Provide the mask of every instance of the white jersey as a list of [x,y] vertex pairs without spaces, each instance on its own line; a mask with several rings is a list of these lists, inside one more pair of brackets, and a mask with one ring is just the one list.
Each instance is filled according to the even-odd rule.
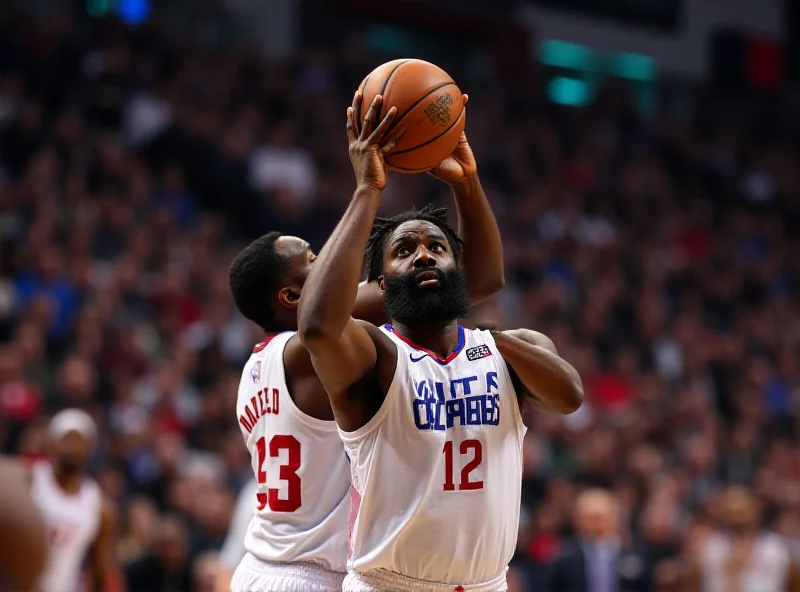
[[755,540],[749,561],[742,569],[736,582],[730,583],[728,560],[730,556],[730,538],[722,534],[713,534],[701,550],[702,592],[725,592],[733,587],[750,592],[782,592],[786,590],[792,559],[789,547],[780,536],[770,533],[762,533]]
[[490,332],[459,328],[458,347],[445,359],[408,341],[386,324],[382,329],[398,348],[396,372],[381,408],[367,424],[355,432],[339,431],[351,461],[354,504],[348,567],[359,574],[381,569],[425,581],[464,587],[502,579],[516,547],[520,507],[522,468],[522,443],[526,431],[507,367]]
[[268,562],[311,562],[333,571],[345,572],[346,568],[350,478],[348,462],[334,421],[319,420],[302,413],[294,404],[286,384],[283,357],[284,347],[295,332],[286,332],[270,338],[255,348],[244,369],[238,392],[237,413],[239,424],[251,457],[251,463],[257,483],[257,494],[253,502],[254,515],[245,537],[245,549],[258,559]]
[[55,479],[52,467],[47,461],[34,464],[32,471],[32,494],[34,502],[41,512],[48,528],[50,545],[47,564],[39,585],[43,592],[73,592],[83,589],[81,582],[81,570],[88,551],[98,534],[102,512],[102,495],[98,484],[90,478],[85,478],[79,490],[73,494],[65,493]]

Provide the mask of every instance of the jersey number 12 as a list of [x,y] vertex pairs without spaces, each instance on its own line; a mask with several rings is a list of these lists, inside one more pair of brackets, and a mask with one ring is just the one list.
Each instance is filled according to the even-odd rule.
[[288,513],[293,512],[301,507],[301,481],[297,472],[301,465],[301,444],[293,435],[275,435],[268,443],[265,437],[258,438],[256,445],[258,454],[257,484],[262,485],[267,483],[267,473],[264,466],[269,451],[269,458],[278,458],[282,449],[288,451],[287,463],[279,466],[279,479],[287,483],[288,494],[286,499],[280,499],[278,489],[269,488],[266,493],[257,493],[258,511],[263,511],[268,505],[271,511]]
[[469,474],[476,469],[482,462],[482,445],[480,441],[476,439],[467,439],[460,443],[458,452],[463,457],[471,453],[471,459],[462,468],[460,474],[460,480],[457,486],[454,482],[453,467],[454,445],[453,441],[446,441],[444,445],[443,452],[445,459],[445,476],[443,488],[444,491],[453,491],[457,489],[460,491],[469,490],[476,490],[483,489],[483,480],[472,481]]

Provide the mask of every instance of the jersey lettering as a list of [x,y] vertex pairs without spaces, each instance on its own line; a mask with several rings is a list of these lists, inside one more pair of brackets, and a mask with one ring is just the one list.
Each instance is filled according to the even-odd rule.
[[459,426],[498,426],[500,419],[499,396],[497,378],[497,372],[492,371],[485,373],[482,380],[477,375],[451,379],[448,384],[430,379],[414,381],[415,396],[412,409],[416,427],[422,431],[440,431]]
[[278,415],[280,394],[278,388],[265,388],[258,391],[257,395],[251,398],[249,404],[245,406],[244,413],[240,414],[239,421],[240,423],[250,434],[260,418],[268,414]]

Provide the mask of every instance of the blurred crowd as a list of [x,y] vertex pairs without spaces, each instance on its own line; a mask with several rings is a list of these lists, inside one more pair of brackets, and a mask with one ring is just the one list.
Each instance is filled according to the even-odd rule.
[[[152,29],[127,30],[112,24],[82,28],[67,18],[36,22],[19,14],[0,23],[0,445],[3,452],[34,458],[45,453],[46,418],[63,407],[80,407],[95,415],[103,433],[92,470],[121,513],[118,553],[130,590],[154,590],[148,577],[157,571],[165,589],[211,590],[217,553],[228,530],[237,494],[253,475],[233,413],[241,366],[262,335],[236,313],[227,291],[227,265],[246,241],[272,229],[301,236],[319,249],[350,198],[353,184],[344,135],[344,112],[361,78],[385,57],[371,54],[355,41],[333,51],[305,51],[287,63],[267,63],[244,49],[210,49],[193,39],[168,39]],[[611,83],[590,107],[558,108],[546,100],[541,74],[532,67],[518,87],[460,81],[471,94],[467,133],[504,236],[507,288],[474,313],[475,321],[532,328],[547,333],[583,378],[588,403],[566,419],[528,410],[523,505],[518,555],[512,566],[512,591],[540,589],[553,562],[576,535],[593,536],[575,517],[575,497],[585,488],[603,488],[614,496],[609,529],[638,554],[658,590],[677,590],[681,563],[719,523],[719,497],[726,483],[751,484],[761,505],[763,525],[781,534],[800,552],[800,447],[798,441],[800,235],[792,231],[800,220],[800,153],[789,137],[754,132],[747,121],[718,116],[712,104],[699,105],[691,116],[637,116],[624,87]],[[394,176],[384,196],[385,212],[450,200],[446,186],[426,176]],[[460,80],[458,64],[443,64]]]

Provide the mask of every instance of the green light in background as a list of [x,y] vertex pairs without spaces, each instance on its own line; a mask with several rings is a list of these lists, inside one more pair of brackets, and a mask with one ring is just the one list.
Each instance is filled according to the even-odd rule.
[[591,88],[586,82],[572,78],[562,77],[556,77],[549,82],[547,89],[547,94],[551,101],[557,104],[572,106],[576,107],[586,105],[591,99]]
[[401,54],[414,47],[413,37],[404,29],[397,27],[377,25],[369,28],[365,36],[365,40],[368,46],[375,50],[393,53]]
[[550,66],[568,68],[579,70],[593,69],[595,60],[593,52],[587,48],[573,43],[556,40],[546,40],[539,45],[539,60],[544,64]]
[[612,55],[611,62],[611,68],[613,73],[622,78],[647,82],[655,80],[657,73],[657,64],[655,60],[647,56],[637,54],[623,53],[617,53]]
[[110,13],[112,9],[112,0],[86,0],[86,11],[88,15],[95,18],[104,16]]

